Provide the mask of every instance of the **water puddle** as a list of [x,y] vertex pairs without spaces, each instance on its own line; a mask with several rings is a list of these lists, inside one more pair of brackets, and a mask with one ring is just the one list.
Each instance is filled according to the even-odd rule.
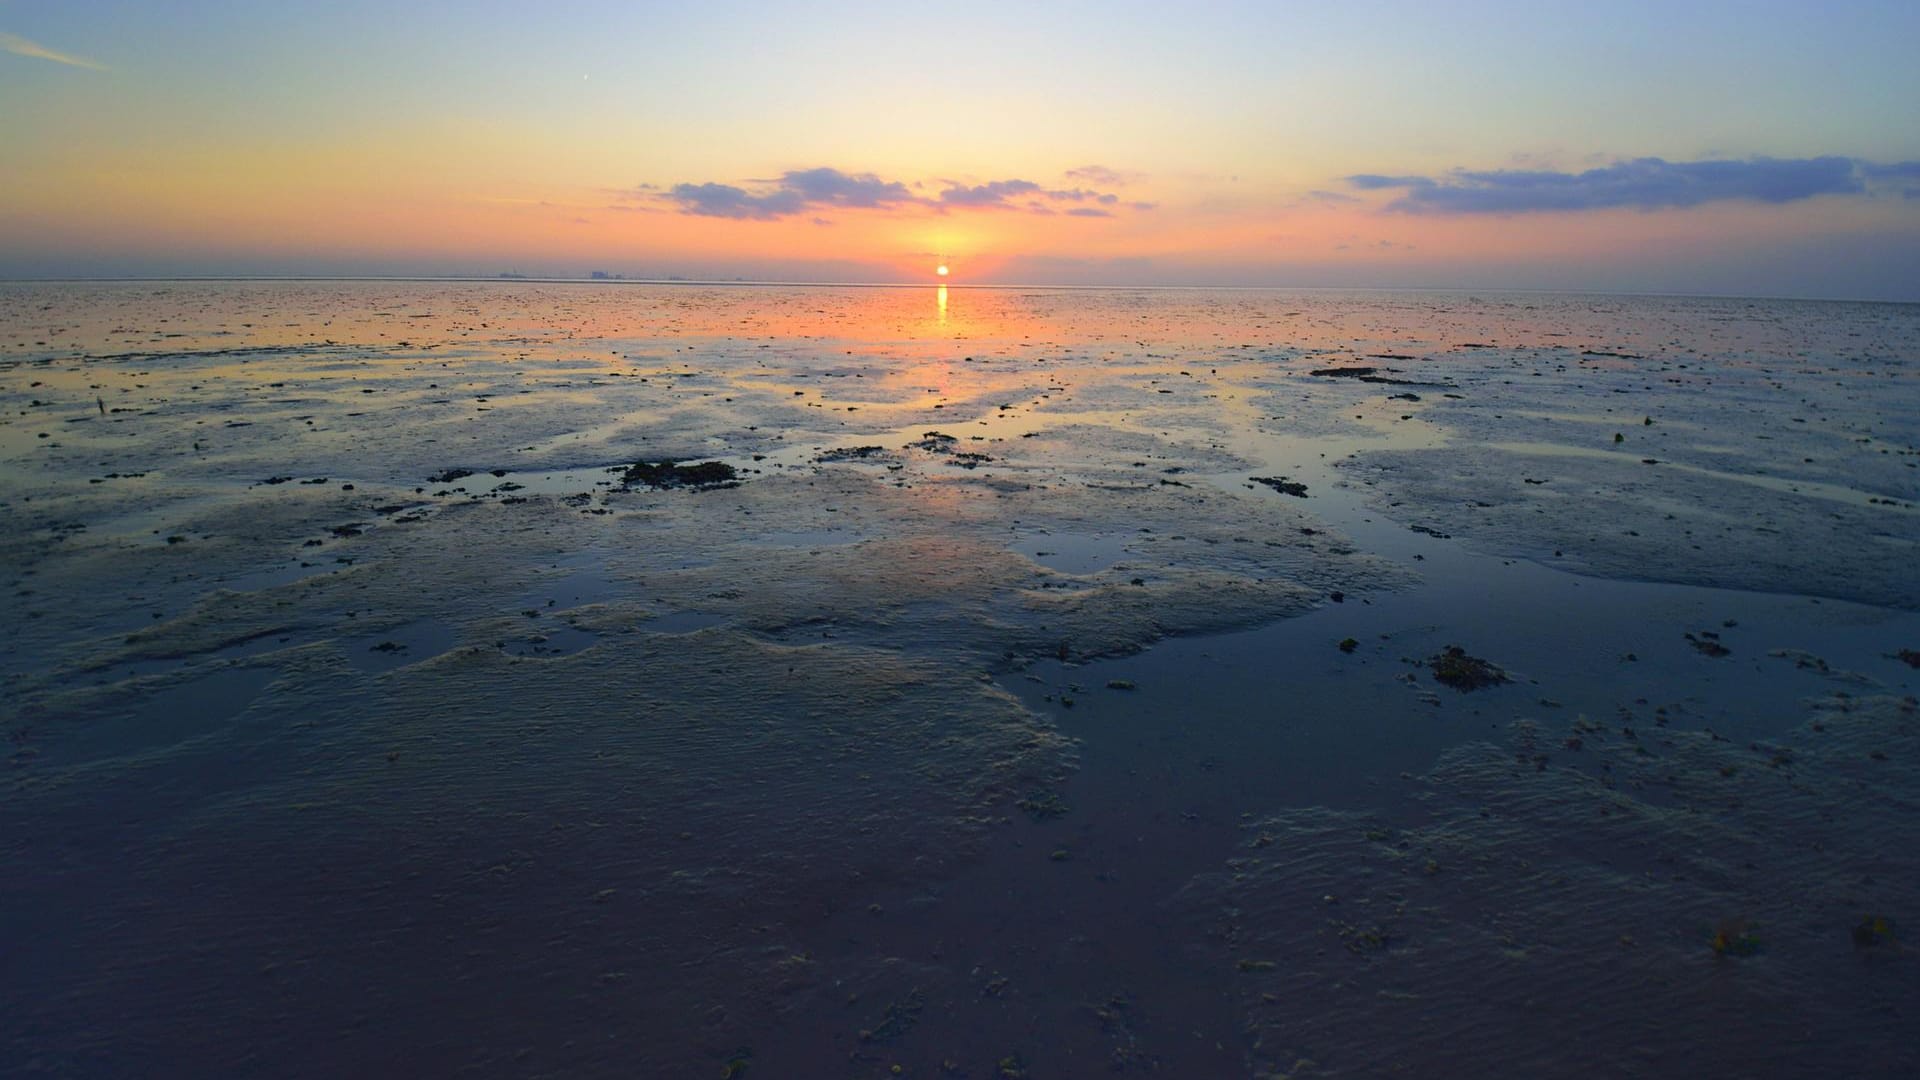
[[115,681],[119,679],[144,677],[267,654],[291,647],[298,643],[295,635],[274,632],[245,640],[212,651],[181,656],[135,660],[116,665],[110,669],[112,676],[108,681]]
[[288,563],[273,567],[236,575],[225,580],[224,587],[235,591],[250,592],[285,585],[337,569],[337,564],[303,561],[299,556],[293,556]]
[[147,693],[128,712],[71,718],[46,740],[46,761],[55,765],[148,753],[217,732],[243,712],[269,685],[277,673],[267,668],[234,666],[217,669],[183,682]]
[[1091,574],[1112,566],[1125,556],[1128,537],[1110,534],[1077,533],[1056,531],[1039,533],[1009,544],[1010,549],[1047,568],[1071,574]]
[[553,623],[541,626],[537,632],[522,638],[508,640],[502,650],[512,656],[556,658],[579,652],[598,642],[598,635],[562,624]]
[[607,602],[618,597],[622,586],[605,573],[604,556],[595,551],[584,551],[556,562],[543,573],[549,577],[519,595],[516,606],[521,609],[536,609],[550,613],[587,604]]
[[684,634],[719,625],[727,621],[726,617],[721,615],[695,611],[676,611],[642,623],[642,628],[651,632],[669,634]]
[[383,632],[342,640],[341,647],[351,665],[361,672],[376,675],[425,660],[451,649],[458,642],[458,633],[451,627],[435,619],[419,619]]
[[774,531],[755,535],[750,541],[756,545],[806,549],[810,550],[856,543],[868,537],[863,533],[843,528],[828,528],[830,529]]

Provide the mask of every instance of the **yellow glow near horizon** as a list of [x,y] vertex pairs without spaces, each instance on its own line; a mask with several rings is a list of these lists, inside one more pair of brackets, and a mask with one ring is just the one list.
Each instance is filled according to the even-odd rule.
[[944,263],[942,263],[936,267],[936,274],[939,276],[944,277],[949,275],[949,267]]

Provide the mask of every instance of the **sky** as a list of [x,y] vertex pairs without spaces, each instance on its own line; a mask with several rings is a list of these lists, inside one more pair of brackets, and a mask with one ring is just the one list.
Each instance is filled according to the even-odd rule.
[[927,282],[944,259],[955,283],[1523,288],[1920,300],[1920,2],[1431,3],[1027,3],[473,2],[0,0],[0,277],[400,274],[669,277],[822,281]]

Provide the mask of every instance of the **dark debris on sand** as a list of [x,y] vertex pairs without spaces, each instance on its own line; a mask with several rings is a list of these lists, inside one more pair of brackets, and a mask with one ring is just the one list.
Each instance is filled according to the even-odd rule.
[[1469,655],[1458,645],[1449,645],[1427,661],[1436,681],[1464,692],[1506,683],[1511,681],[1507,673],[1485,660]]
[[920,450],[931,453],[950,453],[958,440],[953,436],[937,431],[929,431],[924,434],[923,438],[906,444],[906,448]]
[[1307,487],[1304,483],[1292,481],[1282,475],[1272,477],[1250,477],[1251,481],[1271,488],[1280,493],[1302,498],[1307,498]]
[[892,457],[885,448],[875,445],[839,448],[824,452],[816,456],[814,460],[818,463],[829,463],[880,459]]
[[681,464],[668,460],[655,463],[639,462],[626,469],[622,476],[622,483],[629,487],[639,484],[658,489],[712,490],[739,486],[737,470],[732,466],[720,461],[709,461],[690,464]]
[[1709,631],[1701,631],[1698,635],[1686,632],[1685,637],[1696,651],[1710,657],[1719,658],[1731,655],[1731,650],[1719,641],[1719,634]]
[[1379,374],[1380,369],[1372,366],[1348,366],[1316,369],[1309,371],[1310,376],[1328,378],[1348,378],[1374,384],[1412,386],[1431,385],[1420,381],[1399,379]]

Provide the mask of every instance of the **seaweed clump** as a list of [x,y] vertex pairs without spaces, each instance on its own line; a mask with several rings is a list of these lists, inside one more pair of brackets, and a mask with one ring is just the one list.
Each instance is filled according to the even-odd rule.
[[1057,792],[1042,789],[1031,793],[1016,803],[1017,808],[1023,810],[1036,822],[1044,821],[1064,816],[1070,809],[1060,798]]
[[658,489],[674,489],[709,490],[739,486],[737,469],[721,461],[709,461],[690,464],[681,464],[667,460],[656,463],[639,462],[626,469],[622,476],[622,483],[629,487],[639,484]]
[[885,448],[875,445],[835,448],[818,455],[814,460],[818,463],[830,463],[884,458],[889,456]]
[[1303,483],[1291,480],[1283,476],[1273,477],[1250,477],[1252,481],[1269,487],[1280,493],[1302,498],[1307,498],[1307,486]]
[[1715,954],[1721,956],[1748,957],[1760,952],[1761,943],[1754,926],[1748,919],[1737,918],[1724,920],[1717,925],[1709,944]]
[[904,1000],[887,1005],[881,1024],[877,1028],[859,1031],[860,1042],[880,1042],[899,1038],[912,1030],[917,1024],[924,1007],[924,999],[916,988]]
[[1709,631],[1701,631],[1697,636],[1693,633],[1686,633],[1684,636],[1694,649],[1707,656],[1715,658],[1722,658],[1731,654],[1731,650],[1719,641],[1719,634]]
[[906,444],[906,448],[922,450],[931,453],[950,453],[958,440],[953,436],[936,431],[927,431],[923,438]]
[[1423,385],[1416,382],[1389,377],[1377,373],[1382,369],[1372,366],[1346,366],[1315,369],[1308,372],[1310,376],[1328,378],[1348,378],[1367,383],[1393,385]]
[[1871,948],[1894,942],[1894,928],[1892,920],[1884,916],[1868,915],[1862,917],[1851,931],[1852,940],[1856,948]]
[[1483,659],[1471,656],[1457,645],[1449,645],[1427,661],[1434,679],[1443,684],[1465,692],[1510,682],[1510,678],[1503,670]]

